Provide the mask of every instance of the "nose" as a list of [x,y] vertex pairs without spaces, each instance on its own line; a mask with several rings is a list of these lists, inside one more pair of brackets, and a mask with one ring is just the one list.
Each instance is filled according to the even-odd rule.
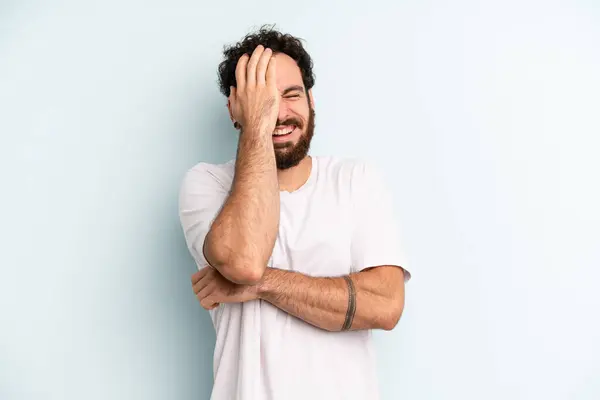
[[287,102],[283,99],[282,98],[279,105],[278,120],[279,122],[283,121],[290,116],[289,108]]

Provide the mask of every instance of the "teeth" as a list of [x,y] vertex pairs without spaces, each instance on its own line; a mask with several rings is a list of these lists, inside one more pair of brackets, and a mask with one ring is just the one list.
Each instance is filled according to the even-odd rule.
[[293,126],[292,128],[280,129],[276,129],[273,134],[275,136],[279,136],[286,135],[290,133],[294,130]]

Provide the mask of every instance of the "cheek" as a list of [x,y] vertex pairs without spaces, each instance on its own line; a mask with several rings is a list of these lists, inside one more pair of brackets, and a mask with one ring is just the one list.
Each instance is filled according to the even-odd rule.
[[290,108],[291,113],[302,119],[305,124],[307,123],[309,116],[309,108],[307,104],[303,106],[299,104],[298,104],[291,107]]

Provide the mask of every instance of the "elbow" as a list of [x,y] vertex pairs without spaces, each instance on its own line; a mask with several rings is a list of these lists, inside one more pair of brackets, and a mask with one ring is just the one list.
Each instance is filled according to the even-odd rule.
[[203,249],[204,257],[210,265],[217,269],[222,276],[233,283],[247,285],[254,285],[260,282],[266,268],[266,262],[261,262],[250,257],[236,257],[229,249],[229,247],[222,246],[216,248],[209,245],[206,240]]
[[380,321],[380,328],[386,331],[390,331],[394,329],[397,325],[400,320],[401,316],[403,312],[404,306],[403,302],[395,301],[389,308],[382,317]]
[[266,264],[261,263],[250,260],[225,260],[221,261],[215,260],[211,265],[218,270],[221,275],[231,282],[242,285],[256,285],[261,281],[266,268]]
[[256,263],[239,261],[241,262],[231,262],[221,266],[218,270],[225,278],[235,283],[245,285],[257,285],[262,279],[266,266]]
[[380,329],[387,331],[390,331],[394,329],[398,323],[400,319],[400,315],[390,315],[382,320],[381,323]]

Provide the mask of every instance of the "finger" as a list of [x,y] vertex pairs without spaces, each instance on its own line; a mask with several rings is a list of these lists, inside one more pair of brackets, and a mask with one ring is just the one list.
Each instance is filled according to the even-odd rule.
[[243,54],[245,55],[241,56],[236,67],[236,80],[237,84],[236,87],[241,90],[244,90],[246,83],[246,77],[247,65],[249,58],[248,54]]
[[213,279],[210,275],[206,275],[206,276],[195,284],[193,286],[193,290],[195,294],[197,294],[208,285],[213,281]]
[[214,283],[210,282],[204,286],[197,291],[196,293],[196,297],[200,300],[202,300],[206,298],[214,291],[215,285]]
[[193,285],[193,289],[194,293],[197,293],[205,287],[211,282],[215,280],[214,279],[213,273],[210,269],[200,280]]
[[216,303],[209,299],[204,299],[206,300],[202,300],[200,303],[203,308],[207,310],[211,310],[215,308],[220,304],[218,303]]
[[209,272],[209,269],[207,269],[211,267],[205,267],[200,270],[194,273],[191,277],[191,279],[192,285],[196,284],[203,277]]
[[207,310],[210,310],[216,308],[220,303],[217,302],[210,296],[201,300],[200,301],[200,305]]
[[266,82],[268,86],[276,86],[276,57],[272,55],[269,60],[267,68],[266,77]]
[[254,51],[248,62],[246,74],[246,87],[254,87],[256,83],[256,67],[261,56],[265,48],[261,45],[258,45]]
[[259,60],[257,65],[256,76],[256,83],[260,85],[264,85],[266,81],[266,73],[270,58],[272,57],[272,50],[268,48],[263,51],[263,52]]

